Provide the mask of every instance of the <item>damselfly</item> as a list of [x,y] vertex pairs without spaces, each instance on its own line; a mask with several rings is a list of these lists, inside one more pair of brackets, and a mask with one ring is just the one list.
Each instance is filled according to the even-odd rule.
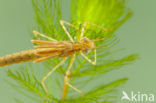
[[[23,62],[32,61],[35,63],[36,63],[50,59],[56,57],[62,58],[62,60],[49,72],[44,76],[41,82],[44,90],[45,90],[47,97],[48,95],[48,91],[45,84],[45,80],[60,66],[62,65],[69,56],[71,56],[71,60],[70,61],[65,75],[64,82],[64,89],[62,95],[62,99],[64,100],[66,96],[67,92],[67,86],[71,87],[72,88],[83,96],[83,92],[71,85],[69,82],[70,71],[75,59],[76,52],[81,55],[90,63],[94,65],[96,65],[96,49],[101,48],[106,48],[104,47],[96,47],[94,44],[94,42],[104,40],[104,38],[99,39],[91,40],[85,37],[83,37],[85,29],[87,25],[91,25],[101,29],[105,31],[109,31],[111,29],[106,29],[100,26],[93,23],[85,22],[82,26],[81,30],[80,31],[80,38],[75,43],[74,41],[70,34],[65,26],[65,24],[70,26],[73,28],[74,28],[79,31],[79,28],[78,28],[72,24],[66,21],[61,20],[60,23],[68,37],[69,37],[70,41],[58,41],[52,38],[38,32],[34,30],[33,33],[36,35],[38,35],[47,39],[51,40],[52,41],[35,40],[31,40],[33,43],[40,44],[34,47],[36,48],[29,50],[20,52],[9,55],[3,56],[5,57],[0,57],[0,67],[2,67],[8,65],[19,63]],[[93,61],[87,57],[84,53],[86,53],[90,50],[94,50],[94,59]]]

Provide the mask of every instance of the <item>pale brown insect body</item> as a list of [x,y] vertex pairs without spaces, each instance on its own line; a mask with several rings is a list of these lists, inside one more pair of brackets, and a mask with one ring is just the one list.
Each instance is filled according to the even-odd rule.
[[[85,28],[86,28],[86,25],[89,24],[103,30],[108,31],[110,31],[109,30],[95,24],[86,22],[83,25],[81,31],[80,38],[75,42],[67,30],[65,26],[65,24],[66,24],[76,29],[77,30],[79,30],[80,29],[73,25],[68,22],[61,20],[60,23],[68,37],[69,37],[70,41],[58,41],[52,38],[40,33],[36,31],[34,31],[35,36],[36,35],[39,35],[52,41],[34,40],[32,40],[33,43],[40,44],[34,47],[36,48],[34,49],[13,54],[2,57],[0,57],[0,67],[13,64],[30,61],[32,61],[35,63],[36,63],[50,59],[56,57],[61,57],[62,59],[55,67],[44,76],[41,82],[44,90],[46,93],[48,98],[48,91],[45,84],[45,80],[60,66],[64,63],[67,58],[67,57],[71,56],[71,58],[68,66],[67,69],[64,80],[64,86],[62,96],[63,101],[66,97],[67,92],[67,88],[68,86],[70,87],[81,94],[83,97],[83,92],[80,90],[71,85],[69,82],[70,71],[75,59],[75,52],[77,52],[86,60],[90,63],[94,65],[96,65],[96,49],[99,48],[106,48],[104,47],[96,47],[94,44],[94,42],[102,40],[105,38],[93,40],[89,40],[88,38],[83,37]],[[93,61],[90,59],[84,54],[82,53],[88,53],[89,50],[94,50],[94,59]]]
[[51,42],[44,41],[38,40],[32,40],[32,42],[37,43],[41,43],[41,45],[36,46],[35,45],[36,49],[33,49],[16,53],[9,55],[3,56],[5,57],[0,57],[0,67],[6,66],[8,65],[20,63],[29,61],[33,61],[33,59],[35,63],[55,57],[65,57],[73,55],[76,52],[80,53],[81,51],[84,52],[88,52],[88,50],[90,50],[94,48],[94,46],[93,42],[86,38],[84,38],[80,41],[82,42],[78,42],[74,43],[69,41]]
[[33,50],[24,51],[17,53],[13,53],[15,54],[8,55],[1,57],[0,58],[0,67],[2,67],[8,65],[19,63],[33,60],[39,58],[38,54],[37,56],[35,52],[37,51],[35,49],[31,49]]

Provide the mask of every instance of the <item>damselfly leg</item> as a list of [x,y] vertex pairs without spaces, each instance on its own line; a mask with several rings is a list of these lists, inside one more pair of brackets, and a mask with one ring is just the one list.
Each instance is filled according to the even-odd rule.
[[46,98],[47,98],[49,94],[45,84],[45,80],[59,67],[65,62],[66,58],[65,56],[62,61],[56,65],[53,69],[44,76],[41,82],[44,90],[46,93]]
[[36,37],[39,35],[40,36],[49,40],[54,41],[58,41],[54,39],[41,33],[35,30],[33,32]]
[[74,42],[74,41],[70,34],[65,26],[65,24],[66,24],[76,29],[77,30],[79,30],[79,28],[78,28],[72,24],[66,21],[62,20],[60,20],[60,23],[65,32],[71,41]]
[[[90,24],[91,25],[96,27],[105,31],[110,31],[112,29],[107,29],[98,25],[94,24],[95,23],[85,22],[82,27],[80,36],[80,40],[79,40],[80,42],[83,37],[86,26]],[[97,57],[96,52],[96,47],[94,50],[94,61],[93,61],[90,59],[84,54],[82,52],[80,53],[84,58],[85,59],[90,63],[93,65],[96,65],[96,61]]]

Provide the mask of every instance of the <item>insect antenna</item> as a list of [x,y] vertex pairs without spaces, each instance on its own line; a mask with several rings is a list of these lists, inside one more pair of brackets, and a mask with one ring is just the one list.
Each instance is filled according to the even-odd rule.
[[106,48],[110,48],[105,46],[103,47],[95,47],[92,49],[97,49]]
[[101,38],[101,39],[90,40],[90,41],[95,42],[105,40],[105,38]]
[[[90,41],[95,42],[105,40],[105,38],[101,38],[101,39],[90,40]],[[92,49],[97,49],[106,48],[110,48],[105,46],[103,47],[95,47]]]

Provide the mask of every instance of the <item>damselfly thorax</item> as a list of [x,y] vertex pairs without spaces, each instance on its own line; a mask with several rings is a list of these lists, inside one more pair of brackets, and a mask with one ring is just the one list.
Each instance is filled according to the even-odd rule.
[[[75,52],[81,53],[82,52],[88,53],[89,50],[95,49],[94,44],[94,42],[93,41],[88,39],[89,38],[84,38],[79,42],[72,42],[68,41],[56,42],[51,42],[51,45],[49,41],[49,44],[41,44],[39,45],[34,47],[38,48],[36,49],[42,48],[46,48],[50,50],[44,51],[38,51],[37,54],[40,55],[46,55],[44,54],[48,55],[51,54],[55,53],[53,54],[57,53],[57,56],[60,57],[65,57],[70,56],[74,54],[75,54]],[[31,42],[38,43],[39,43],[39,42],[38,40],[34,40]],[[41,41],[40,42],[40,43],[43,42],[45,41]]]

